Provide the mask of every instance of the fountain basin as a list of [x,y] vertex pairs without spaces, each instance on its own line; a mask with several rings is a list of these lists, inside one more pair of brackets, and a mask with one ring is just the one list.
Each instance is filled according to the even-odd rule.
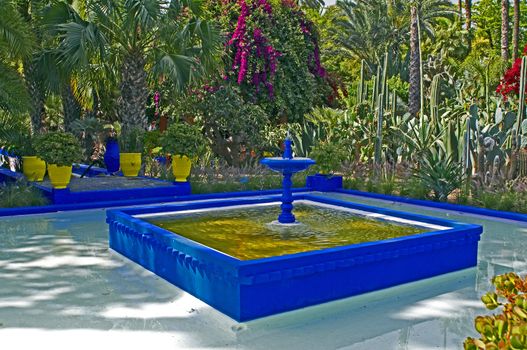
[[261,159],[260,163],[268,167],[272,170],[276,172],[284,172],[294,173],[303,171],[315,164],[315,161],[309,158],[296,157],[294,158],[272,157]]
[[281,197],[252,198],[115,210],[108,211],[107,220],[110,230],[110,247],[125,256],[238,321],[244,321],[359,294],[466,268],[476,266],[478,242],[483,228],[479,226],[460,223],[331,199],[309,194],[295,195],[295,200],[306,202],[313,206],[330,206],[381,220],[393,221],[426,228],[427,232],[372,242],[345,245],[261,258],[242,260],[218,250],[177,234],[148,222],[152,217],[183,212],[209,210],[231,210],[237,206],[267,205],[278,201]]

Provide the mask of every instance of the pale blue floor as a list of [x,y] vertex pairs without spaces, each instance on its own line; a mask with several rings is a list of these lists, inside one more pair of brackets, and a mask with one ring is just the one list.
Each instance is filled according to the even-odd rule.
[[154,349],[324,349],[460,349],[465,336],[475,336],[473,320],[476,315],[486,312],[478,298],[490,288],[490,279],[493,275],[510,271],[526,274],[527,270],[527,225],[509,221],[498,221],[494,219],[342,195],[330,195],[343,199],[483,225],[484,233],[480,242],[478,267],[402,286],[241,324],[235,322],[184,292],[107,249],[107,228],[104,210],[69,212],[0,219],[0,345],[2,349],[50,348],[57,349],[85,348]]

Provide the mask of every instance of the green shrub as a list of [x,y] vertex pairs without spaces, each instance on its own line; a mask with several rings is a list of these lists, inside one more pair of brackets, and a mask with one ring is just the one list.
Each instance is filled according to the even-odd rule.
[[405,197],[413,198],[418,199],[427,199],[429,192],[429,190],[419,179],[414,178],[404,181],[401,185],[399,195]]
[[163,152],[172,154],[173,155],[183,155],[192,158],[199,157],[205,151],[205,140],[200,130],[197,126],[191,125],[184,123],[177,123],[170,126],[165,132],[161,138],[161,144]]
[[491,280],[496,290],[485,294],[481,299],[487,309],[492,310],[501,307],[501,313],[496,315],[484,316],[478,316],[475,320],[475,329],[481,335],[479,339],[468,337],[464,343],[464,349],[469,350],[500,349],[527,349],[527,278],[522,278],[514,273],[508,273],[496,276]]
[[312,168],[322,174],[332,174],[337,171],[340,170],[343,164],[350,157],[346,149],[342,143],[334,142],[320,142],[314,147],[310,153],[310,157],[316,161],[316,165]]
[[47,200],[40,191],[31,186],[25,182],[19,181],[14,183],[0,184],[0,207],[6,208],[32,206],[40,206],[49,204]]
[[73,134],[65,132],[52,132],[39,136],[35,140],[35,149],[38,156],[49,164],[54,164],[60,166],[68,166],[78,161],[82,158],[82,151],[80,143]]

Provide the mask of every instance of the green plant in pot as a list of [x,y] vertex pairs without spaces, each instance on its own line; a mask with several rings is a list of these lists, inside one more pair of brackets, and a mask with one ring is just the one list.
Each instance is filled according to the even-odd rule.
[[34,144],[34,140],[29,136],[19,149],[22,159],[22,170],[28,181],[43,181],[46,171],[46,162],[41,158],[36,155],[37,154],[33,144]]
[[142,163],[141,154],[143,147],[143,142],[145,131],[140,128],[130,128],[132,129],[123,130],[119,138],[120,158],[120,167],[124,176],[130,177],[134,177],[138,176]]
[[36,156],[36,151],[34,147],[34,140],[29,132],[25,131],[20,131],[18,132],[11,132],[7,137],[6,141],[8,145],[7,149],[18,158],[19,156],[22,161],[22,171],[28,181],[42,181],[46,172],[46,164],[44,160]]
[[161,139],[161,145],[164,152],[172,155],[172,170],[177,182],[186,182],[190,172],[192,160],[197,158],[203,153],[205,146],[205,139],[197,126],[184,123],[178,123],[172,125],[166,130]]
[[66,132],[51,132],[37,137],[34,144],[37,155],[48,164],[48,173],[51,182],[54,188],[61,189],[67,188],[71,178],[73,163],[79,161],[82,155],[82,149],[78,140],[73,134]]

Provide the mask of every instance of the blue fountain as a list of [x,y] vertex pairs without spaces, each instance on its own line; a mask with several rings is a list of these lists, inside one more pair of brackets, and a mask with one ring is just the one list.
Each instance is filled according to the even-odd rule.
[[298,172],[305,170],[315,163],[314,159],[300,157],[294,158],[292,151],[292,141],[289,132],[284,142],[284,152],[282,157],[270,157],[262,159],[260,163],[267,166],[272,170],[283,174],[281,208],[281,213],[278,218],[278,223],[283,224],[295,224],[296,220],[293,212],[292,175]]

